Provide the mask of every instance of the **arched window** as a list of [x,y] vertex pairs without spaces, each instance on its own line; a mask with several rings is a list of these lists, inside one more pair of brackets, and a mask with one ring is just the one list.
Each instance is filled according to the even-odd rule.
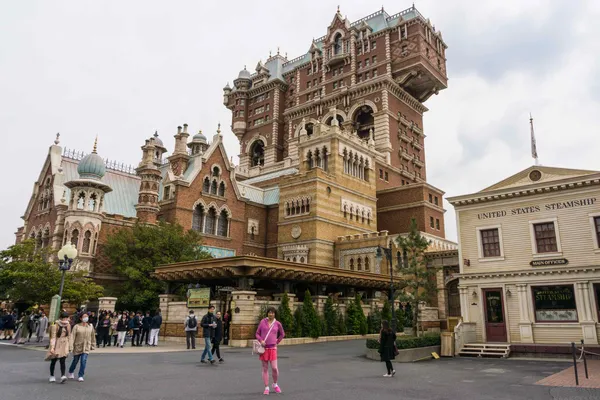
[[300,200],[296,200],[296,201],[295,205],[296,203],[295,211],[296,215],[300,214],[301,212],[301,204]]
[[373,110],[370,106],[364,105],[358,109],[354,119],[354,125],[359,137],[366,140],[369,138],[371,131],[374,127],[374,123]]
[[323,169],[326,171],[328,171],[328,161],[329,155],[325,146],[322,151],[323,163]]
[[286,202],[286,214],[287,216],[291,215],[290,203],[288,202]]
[[77,203],[77,209],[79,210],[83,210],[85,206],[85,194],[84,192],[80,192],[78,196]]
[[219,167],[215,166],[214,166],[212,171],[212,175],[215,177],[218,177],[220,175],[220,171]]
[[362,260],[363,259],[359,258],[357,260],[357,270],[360,271],[362,270]]
[[217,181],[215,180],[213,180],[211,184],[211,191],[210,193],[214,195],[217,195]]
[[292,261],[294,262],[297,262],[296,256],[295,258],[294,256]]
[[403,261],[401,257],[401,252],[399,251],[397,251],[396,256],[396,260],[401,264],[396,267],[401,268],[402,268],[402,265]]
[[216,211],[215,209],[211,207],[208,211],[206,218],[205,233],[213,235],[215,234],[215,229],[217,216]]
[[228,216],[226,211],[222,210],[219,216],[218,221],[218,226],[217,235],[227,237],[228,235]]
[[300,258],[300,263],[304,263],[305,262],[305,258],[303,257]]
[[36,236],[36,249],[38,249],[43,247],[42,232],[43,231],[39,231]]
[[82,247],[82,253],[89,253],[90,249],[91,241],[92,234],[91,231],[87,230],[84,235],[84,237]]
[[46,247],[49,245],[50,237],[50,232],[49,228],[46,228],[43,233],[42,240],[42,247]]
[[366,257],[365,260],[365,271],[369,271],[370,269],[370,261],[368,257]]
[[313,156],[311,151],[310,150],[307,154],[307,156],[308,168],[311,169],[313,168],[314,164]]
[[193,214],[192,229],[199,232],[203,232],[204,212],[204,207],[201,205],[197,205],[194,209]]
[[337,33],[334,38],[334,55],[340,54],[342,51],[342,37],[341,33]]
[[97,245],[98,241],[98,233],[95,233],[94,238],[93,250],[93,254],[96,254]]
[[71,233],[71,244],[73,244],[77,249],[78,245],[79,237],[79,233],[78,229],[74,229]]
[[221,182],[219,185],[218,194],[219,196],[223,196],[224,198],[225,192],[225,186],[224,182]]
[[343,208],[344,218],[348,217],[347,216],[347,206],[344,204]]
[[306,199],[306,213],[310,213],[310,199]]
[[352,257],[350,260],[349,266],[350,270],[354,270],[354,260]]
[[95,193],[93,193],[90,197],[88,201],[88,211],[95,211],[95,209],[97,201],[97,197]]
[[303,215],[306,211],[306,208],[305,201],[303,198],[301,201],[301,212]]
[[260,166],[264,165],[264,144],[262,140],[256,140],[252,145],[250,150],[251,164],[253,167],[256,166]]
[[210,179],[207,177],[206,177],[203,182],[203,187],[202,191],[206,193],[209,193],[210,187]]

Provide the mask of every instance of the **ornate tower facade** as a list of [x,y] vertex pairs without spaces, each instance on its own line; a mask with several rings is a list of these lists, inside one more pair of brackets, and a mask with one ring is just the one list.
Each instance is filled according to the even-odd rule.
[[310,42],[306,53],[290,60],[278,53],[257,65],[254,74],[243,68],[231,89],[228,84],[224,89],[224,103],[232,112],[232,129],[240,141],[240,164],[235,173],[241,180],[293,167],[299,168],[304,161],[298,138],[303,129],[309,137],[320,123],[330,127],[332,119],[336,119],[341,130],[351,133],[366,143],[371,139],[378,156],[373,159],[373,180],[377,188],[379,229],[392,233],[407,231],[413,216],[423,232],[444,237],[442,191],[428,184],[426,171],[423,114],[428,110],[424,103],[430,96],[447,87],[445,44],[439,31],[413,7],[392,15],[383,9],[351,23],[338,10],[323,36]]
[[135,205],[138,221],[152,224],[156,223],[159,210],[159,186],[161,178],[161,174],[159,167],[162,162],[162,157],[166,150],[163,145],[162,141],[158,138],[158,134],[156,132],[153,137],[147,140],[144,146],[141,147],[143,154],[142,160],[136,171],[141,180],[138,198],[138,204]]
[[104,160],[97,153],[97,143],[95,143],[92,153],[84,157],[79,163],[77,169],[79,178],[65,182],[65,186],[70,189],[70,198],[67,209],[64,213],[64,227],[63,244],[70,242],[79,250],[77,269],[90,271],[92,261],[96,254],[99,234],[104,220],[104,212],[105,195],[112,191],[111,187],[102,181],[106,171]]

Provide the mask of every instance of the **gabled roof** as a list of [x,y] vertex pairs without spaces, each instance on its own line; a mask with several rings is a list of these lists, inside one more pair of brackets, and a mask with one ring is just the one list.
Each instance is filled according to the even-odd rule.
[[[532,166],[511,176],[499,182],[480,191],[479,193],[504,189],[513,188],[535,184],[540,184],[547,183],[596,174],[600,174],[599,171],[572,169],[551,167],[539,166]],[[540,174],[531,172],[539,170]]]

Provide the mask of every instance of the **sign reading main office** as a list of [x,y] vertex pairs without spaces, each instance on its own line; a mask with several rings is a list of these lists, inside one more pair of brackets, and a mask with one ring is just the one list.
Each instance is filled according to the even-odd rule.
[[519,207],[507,210],[502,210],[479,213],[477,216],[480,220],[504,217],[508,215],[516,215],[533,214],[539,212],[543,209],[547,211],[567,209],[579,207],[590,206],[596,204],[597,198],[588,198],[568,201],[551,203],[540,205],[536,205],[523,207]]

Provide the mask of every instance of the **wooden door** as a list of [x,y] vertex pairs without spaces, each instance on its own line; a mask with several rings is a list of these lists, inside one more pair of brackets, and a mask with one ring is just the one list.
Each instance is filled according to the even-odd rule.
[[506,324],[505,319],[502,288],[496,289],[484,289],[483,292],[484,310],[485,316],[486,338],[486,342],[501,342],[506,343],[507,339]]

